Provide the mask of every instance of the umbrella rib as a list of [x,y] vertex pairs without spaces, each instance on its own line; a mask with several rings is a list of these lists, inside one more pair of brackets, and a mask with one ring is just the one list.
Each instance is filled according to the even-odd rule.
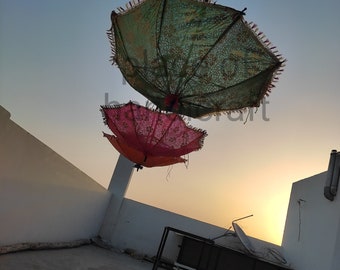
[[156,131],[156,127],[158,120],[160,116],[160,114],[157,114],[157,118],[154,118],[152,123],[152,127],[153,131],[152,129],[152,134],[148,134],[152,136],[149,136],[149,138],[150,138],[147,143],[150,144],[152,139],[153,137],[154,139],[154,135]]
[[[112,21],[111,30],[111,35],[117,35],[121,41],[122,43],[122,48],[125,55],[126,59],[131,65],[131,66],[135,68],[134,70],[138,75],[141,78],[147,82],[152,85],[154,85],[154,83],[149,80],[140,72],[139,68],[143,68],[145,69],[146,67],[134,65],[129,56],[127,51],[123,37],[123,35],[117,21],[116,17],[118,16],[116,12],[112,12],[111,17],[111,23]],[[166,62],[164,62],[164,57],[161,55],[159,45],[159,41],[158,43],[159,38],[157,38],[157,49],[158,53],[161,57],[160,58],[163,64],[166,66]],[[162,76],[160,77],[164,80],[164,84],[169,88],[169,85],[168,76]],[[164,94],[168,93],[156,86],[156,88]],[[163,4],[162,18],[165,11],[165,4]],[[168,71],[166,67],[165,69],[166,75],[168,75]],[[114,60],[119,67],[119,65],[116,60]],[[161,24],[162,26],[162,22],[161,20]]]
[[[148,81],[140,72],[138,68],[135,67],[141,67],[139,66],[134,65],[129,56],[127,52],[123,36],[119,27],[118,22],[116,19],[117,14],[116,13],[112,13],[111,20],[112,23],[111,30],[112,33],[116,33],[116,35],[118,35],[120,40],[122,41],[122,45],[125,56],[128,62],[135,68],[137,68],[133,71],[139,74],[138,75],[149,83],[153,85],[153,84]],[[115,26],[117,30],[116,32],[115,30]],[[115,20],[115,24],[114,22]]]
[[[282,63],[283,62],[278,62],[277,64],[268,68],[257,74],[256,75],[249,78],[248,79],[233,85],[228,87],[224,87],[216,84],[215,85],[221,88],[217,90],[209,93],[205,93],[206,96],[214,95],[217,93],[222,92],[229,88],[234,87],[252,79],[264,73],[270,71],[268,70],[273,70],[273,73],[275,73],[275,70],[279,68]],[[202,106],[202,104],[195,104],[195,106],[196,106],[203,109],[209,110],[209,107],[205,106]],[[182,101],[186,99],[187,98],[189,99],[196,96],[194,95],[187,95],[186,97],[182,99]],[[268,86],[265,87],[265,88],[264,95],[267,91]],[[271,83],[269,82],[267,85],[268,85]]]
[[[140,139],[139,139],[136,126],[138,126],[135,124],[137,124],[135,120],[136,118],[136,116],[134,112],[133,107],[132,108],[133,103],[131,101],[130,105],[130,109],[131,113],[133,116],[134,124],[135,134],[138,141],[139,145],[142,145]],[[142,146],[143,150],[144,151],[142,151],[144,155],[146,161],[147,156],[145,152],[144,146],[143,148]]]
[[[229,88],[234,87],[252,79],[270,70],[274,70],[275,73],[275,69],[277,69],[282,63],[283,62],[278,62],[277,64],[266,69],[257,74],[256,75],[249,78],[231,86],[226,87],[216,84],[215,85],[219,87],[221,87],[217,90],[212,92],[206,93],[204,94],[207,95],[213,95],[219,92],[225,91],[225,90]],[[195,97],[195,95],[188,95],[184,98],[190,98]]]
[[249,78],[243,81],[233,85],[226,88],[224,86],[224,90],[221,86],[221,89],[218,90],[211,93],[207,93],[209,94],[212,94],[225,90],[225,89],[239,85],[256,77],[260,75],[269,71],[269,70],[273,70],[273,74],[275,71],[275,70],[279,68],[282,63],[283,62],[278,62],[277,64],[268,68],[264,70],[259,73],[256,74],[256,75]]
[[222,33],[219,37],[214,43],[208,50],[198,63],[196,65],[192,73],[192,75],[187,78],[184,83],[182,89],[185,89],[186,84],[190,81],[195,74],[198,69],[209,54],[213,49],[219,42],[230,30],[235,24],[239,19],[241,19],[243,14],[246,9],[246,7],[243,11],[239,11],[239,12],[233,21]]
[[[258,76],[263,73],[270,71],[268,70],[273,70],[273,73],[275,73],[275,70],[279,68],[282,64],[284,62],[280,61],[278,62],[264,70],[251,77],[247,78],[247,79],[240,82],[227,87],[211,82],[209,83],[219,88],[218,90],[211,92],[206,92],[205,95],[211,95],[227,89],[238,85],[250,80]],[[188,98],[192,98],[196,96],[195,94],[191,95],[187,95],[182,99]]]
[[[168,132],[170,128],[176,119],[178,116],[179,118],[179,116],[175,114],[176,115],[172,114],[168,114],[171,115],[169,116],[174,115],[173,119],[171,121],[167,127],[163,134],[157,142],[152,148],[154,148],[161,142],[164,137]],[[160,117],[160,114],[159,115]]]
[[166,88],[169,89],[169,85],[168,70],[166,61],[161,53],[160,46],[159,47],[160,38],[162,30],[163,22],[165,11],[166,4],[167,0],[164,0],[163,3],[161,14],[162,15],[158,16],[160,21],[159,26],[159,31],[160,32],[156,31],[156,35],[158,32],[158,34],[156,37],[156,44],[157,52],[163,65],[165,73],[164,80],[165,78]]
[[[114,12],[112,12],[111,19],[112,24],[111,28],[111,32],[114,33],[116,34],[114,35],[119,35],[119,37],[122,42],[125,54],[126,55],[129,60],[130,63],[130,60],[128,56],[127,55],[127,53],[123,38],[121,32],[120,28],[119,27],[118,22],[116,18],[117,18],[117,14]],[[115,32],[115,27],[118,30],[116,31]],[[115,20],[115,24],[114,22]]]
[[[152,145],[151,149],[156,147],[162,140],[164,137],[168,132],[173,123],[176,119],[176,118],[180,116],[175,115],[167,127],[163,134],[159,139],[156,144]],[[149,153],[150,155],[150,151],[146,151],[145,147],[143,147],[143,153],[145,157],[145,161],[144,159],[145,162]],[[136,137],[140,145],[142,145],[141,141],[139,139],[137,132],[136,125],[134,125],[135,129],[135,131]],[[130,106],[130,111],[131,109],[132,115],[135,117],[132,119],[135,119],[136,114],[135,116],[133,109],[132,110],[132,106]],[[153,123],[157,124],[157,122],[161,115],[161,113],[157,113],[158,116],[156,121]],[[153,135],[155,131],[155,127],[153,133]],[[136,124],[136,121],[135,122]]]
[[[111,28],[111,32],[114,33],[115,33],[120,36],[119,37],[122,42],[122,45],[126,58],[131,65],[132,67],[133,65],[133,64],[127,52],[125,44],[123,37],[123,36],[119,27],[118,22],[116,19],[116,12],[113,17],[112,15],[111,18],[112,24]],[[117,31],[115,31],[114,26],[116,26]],[[117,23],[114,23],[114,19],[115,21]],[[116,59],[115,61],[117,61]]]
[[[139,77],[149,84],[157,88],[157,90],[165,95],[167,94],[167,91],[161,90],[163,89],[156,84],[148,79],[148,77],[143,75],[139,70],[142,69],[149,71],[150,69],[152,72],[153,68],[151,66],[150,68],[148,67],[140,66],[136,65],[132,65],[135,69],[134,68],[134,72],[138,73]],[[161,77],[163,77],[162,75]],[[147,96],[147,93],[146,94]]]
[[[192,44],[189,50],[188,55],[185,60],[184,65],[183,63],[182,69],[182,71],[184,67],[185,68],[189,62],[193,47],[193,44]],[[180,90],[180,86],[184,78],[185,77],[180,77],[179,81],[178,81],[176,89],[176,93],[181,91],[178,91],[179,88]]]

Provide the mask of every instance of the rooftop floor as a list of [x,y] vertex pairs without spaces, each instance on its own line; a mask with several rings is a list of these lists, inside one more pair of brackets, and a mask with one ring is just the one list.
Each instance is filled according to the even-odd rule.
[[81,247],[65,249],[43,250],[25,251],[0,255],[0,269],[3,270],[152,270],[152,263],[134,258],[124,253],[105,249],[92,245],[81,246]]

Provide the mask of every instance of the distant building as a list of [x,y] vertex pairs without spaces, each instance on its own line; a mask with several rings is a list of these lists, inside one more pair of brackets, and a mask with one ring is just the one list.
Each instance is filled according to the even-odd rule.
[[340,194],[337,195],[337,187],[339,183],[340,161],[340,152],[332,151],[329,170],[294,183],[292,187],[286,221],[282,245],[285,254],[296,270],[340,270]]

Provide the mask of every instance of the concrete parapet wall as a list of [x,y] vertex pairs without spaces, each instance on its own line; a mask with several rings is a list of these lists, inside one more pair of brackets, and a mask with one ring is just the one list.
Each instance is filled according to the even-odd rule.
[[78,169],[47,146],[11,120],[9,112],[0,106],[0,246],[26,242],[47,242],[70,241],[85,238],[89,238],[97,235],[107,208],[111,194],[91,178]]

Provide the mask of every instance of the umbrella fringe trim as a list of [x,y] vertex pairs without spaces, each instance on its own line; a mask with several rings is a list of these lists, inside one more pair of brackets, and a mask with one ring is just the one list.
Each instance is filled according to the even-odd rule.
[[[206,114],[205,115],[198,118],[199,119],[205,117],[217,116],[226,115],[230,115],[234,113],[243,115],[247,114],[246,118],[244,121],[244,125],[247,122],[252,109],[256,108],[256,110],[255,112],[256,114],[259,108],[264,102],[266,98],[266,96],[259,101],[259,105],[257,106],[250,106],[238,109],[226,110],[219,111]],[[243,122],[243,117],[242,120]]]
[[[106,109],[115,109],[120,108],[126,105],[127,104],[116,104],[114,105],[101,105],[100,107],[100,111],[102,115],[103,121],[105,125],[108,125],[107,119],[104,111]],[[131,100],[129,103],[133,103]],[[136,104],[136,105],[140,106],[137,104]]]
[[109,40],[111,52],[111,57],[110,55],[109,61],[110,61],[112,65],[117,65],[116,56],[116,44],[114,38],[114,30],[112,25],[112,28],[108,30],[107,31],[106,33]]
[[116,8],[116,9],[119,15],[120,14],[124,14],[130,11],[131,10],[132,10],[136,7],[142,4],[147,0],[131,0],[133,1],[129,1],[126,3],[124,8],[122,7],[120,7]]
[[262,99],[260,100],[260,104],[263,104],[264,100],[269,96],[272,91],[273,87],[274,89],[279,80],[279,75],[281,75],[284,70],[285,65],[286,61],[284,58],[279,64],[277,68],[273,73],[273,75],[270,82],[264,87],[265,90]]
[[200,128],[195,127],[190,124],[188,119],[186,119],[186,116],[181,116],[178,114],[176,115],[181,118],[185,123],[188,128],[197,132],[201,133],[200,140],[199,138],[199,143],[200,147],[193,151],[198,151],[203,148],[205,139],[208,135],[207,131]]
[[103,110],[108,109],[115,109],[123,107],[123,106],[127,104],[116,104],[114,105],[101,105],[100,107],[100,111],[102,115],[103,123],[106,125],[108,125],[108,123],[105,113],[105,111]]
[[257,37],[259,41],[260,42],[261,42],[263,46],[269,50],[278,60],[280,62],[280,66],[284,66],[283,65],[286,61],[286,60],[279,52],[276,46],[273,45],[263,32],[259,30],[258,25],[253,22],[248,22],[244,20],[244,22],[249,28]]
[[129,102],[125,103],[117,104],[107,105],[103,105],[99,106],[102,108],[99,110],[103,111],[103,109],[113,109],[120,108],[130,103],[131,103],[137,106],[146,108],[147,109],[151,111],[157,111],[164,114],[175,114],[175,113],[163,110],[161,110],[154,104],[150,101],[148,100],[146,101],[146,105],[144,106],[130,100]]
[[[147,0],[131,0],[133,1],[128,1],[125,5],[125,7],[119,6],[121,7],[116,8],[117,14],[119,14],[119,15],[127,13],[144,3]],[[195,1],[207,4],[216,4],[216,1],[213,2],[213,0],[197,0]]]
[[108,126],[108,124],[107,119],[106,119],[104,110],[105,108],[104,109],[102,105],[100,111],[101,112],[103,123]]
[[[238,109],[224,110],[208,113],[204,115],[197,118],[197,119],[201,119],[201,118],[214,116],[229,115],[233,113],[245,114],[246,112],[251,111],[249,110],[255,107],[248,106],[250,107],[246,107]],[[262,104],[262,99],[261,102]]]
[[244,21],[245,23],[249,28],[257,37],[258,41],[278,60],[278,65],[277,63],[276,69],[273,73],[271,80],[268,84],[264,87],[263,96],[260,102],[262,104],[265,98],[268,97],[272,90],[275,86],[279,79],[279,75],[281,75],[284,70],[287,61],[279,52],[276,46],[273,45],[265,35],[262,31],[260,31],[256,23]]

